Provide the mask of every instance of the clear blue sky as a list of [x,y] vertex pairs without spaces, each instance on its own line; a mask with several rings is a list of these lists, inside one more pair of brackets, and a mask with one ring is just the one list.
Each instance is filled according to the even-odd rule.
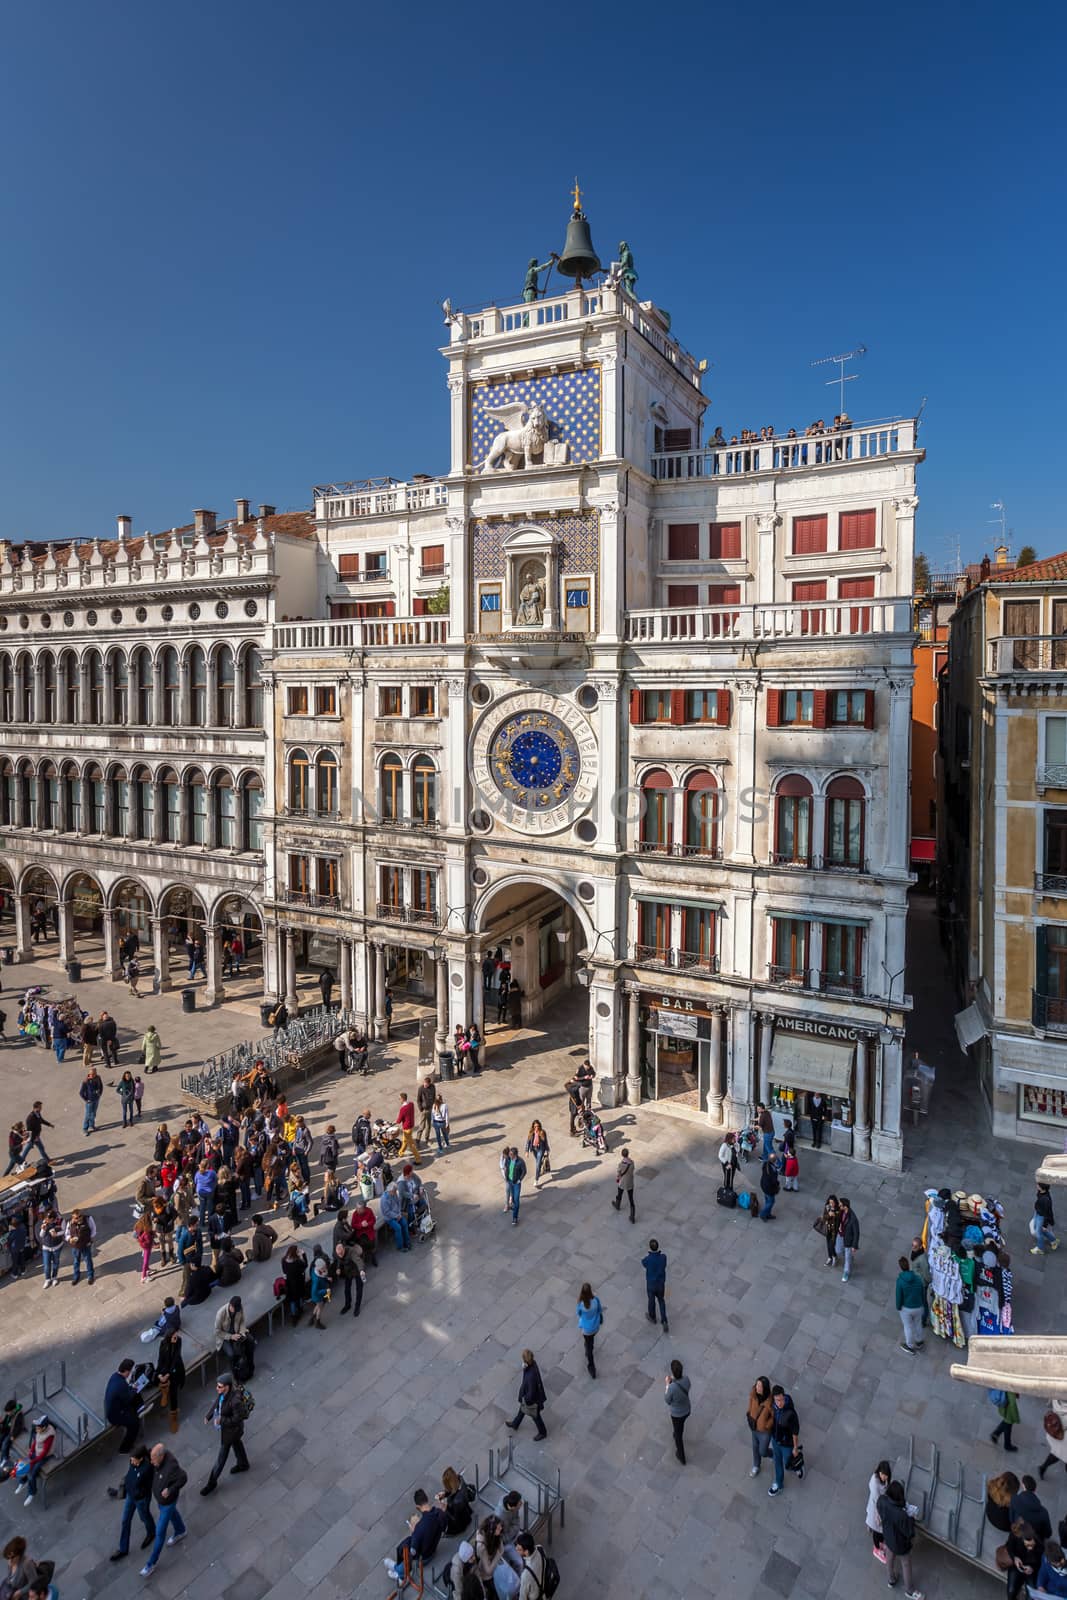
[[0,387],[1,535],[15,539],[110,533],[116,512],[130,512],[137,531],[180,523],[201,504],[228,513],[236,496],[302,507],[317,480],[447,469],[447,414],[440,299],[464,306],[518,299],[527,257],[562,247],[572,174],[580,174],[596,247],[607,262],[624,236],[635,254],[640,294],[668,307],[681,343],[710,362],[711,425],[785,428],[837,409],[811,359],[864,343],[869,349],[847,399],[856,419],[912,412],[926,395],[919,544],[940,567],[957,532],[968,556],[996,543],[990,501],[1004,499],[1016,538],[1047,554],[1067,547],[1063,497],[1065,23],[1063,5],[707,5],[535,7],[232,0],[165,6],[127,0],[11,0],[0,23],[0,115],[6,172],[0,292],[5,315]]

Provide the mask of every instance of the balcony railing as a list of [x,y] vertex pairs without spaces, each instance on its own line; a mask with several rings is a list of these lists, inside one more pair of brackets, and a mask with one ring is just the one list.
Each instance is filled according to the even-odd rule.
[[1034,877],[1034,887],[1036,892],[1047,897],[1067,897],[1067,876],[1035,872]]
[[[890,634],[910,635],[913,631],[912,603],[906,596],[887,599],[866,599],[820,605],[787,602],[776,604],[719,607],[663,608],[630,611],[626,618],[627,640],[636,643],[720,642],[724,644],[760,640],[789,640],[837,638]],[[1067,641],[1062,641],[1066,653]]]
[[447,565],[443,563],[434,563],[432,564],[421,564],[418,571],[419,579],[443,579],[447,574]]
[[1063,789],[1067,789],[1067,764],[1051,764],[1039,769],[1037,781],[1039,787]]
[[861,995],[865,992],[862,975],[839,971],[821,971],[805,968],[799,969],[792,965],[770,963],[768,970],[770,981],[777,984],[788,984],[804,990],[827,993],[842,993]]
[[810,870],[814,867],[815,857],[809,854],[800,856],[790,852],[771,851],[770,856],[770,864],[774,866],[785,867],[801,870]]
[[343,584],[358,584],[384,581],[389,579],[389,570],[387,566],[368,568],[339,574],[339,581]]
[[1050,1031],[1067,1032],[1067,999],[1048,996],[1034,990],[1032,994],[1032,1025],[1036,1028]]
[[397,648],[437,646],[446,642],[449,620],[444,616],[423,616],[412,618],[388,618],[305,621],[275,624],[270,631],[270,648],[276,651],[289,650],[302,652],[335,650],[346,651],[368,648]]
[[447,485],[435,481],[421,482],[401,482],[387,478],[317,486],[313,491],[317,517],[335,519],[355,518],[446,506],[448,502]]
[[409,817],[393,818],[382,815],[376,819],[377,825],[390,830],[410,831],[419,830],[429,831],[435,830],[440,826],[437,816],[426,819]]
[[859,995],[863,993],[863,976],[838,970],[836,971],[821,971],[816,974],[818,988],[824,992],[838,992]]
[[665,949],[654,945],[636,944],[633,948],[633,959],[636,964],[655,967],[664,970],[677,970],[694,971],[699,969],[711,974],[719,973],[719,957],[675,949]]
[[340,909],[340,896],[335,893],[325,893],[287,888],[283,892],[282,896],[287,903],[317,909]]
[[706,446],[698,450],[654,453],[652,459],[652,476],[664,482],[701,478],[724,478],[834,466],[849,462],[865,462],[915,449],[916,425],[914,419],[889,419],[856,425],[849,429],[798,438],[781,438],[737,444]]
[[422,909],[386,902],[377,902],[377,915],[379,920],[405,923],[409,925],[435,927],[439,925],[439,913],[434,909]]
[[1067,636],[1043,636],[1003,637],[989,641],[989,670],[991,674],[1002,675],[1018,673],[1047,672],[1067,672]]
[[637,839],[635,848],[639,854],[652,854],[691,858],[699,857],[709,860],[722,860],[722,851],[720,847],[646,839]]

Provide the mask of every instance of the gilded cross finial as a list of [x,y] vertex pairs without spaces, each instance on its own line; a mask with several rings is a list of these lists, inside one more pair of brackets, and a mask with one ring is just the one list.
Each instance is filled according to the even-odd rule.
[[577,177],[575,177],[573,194],[574,210],[576,214],[580,212],[581,208],[581,193]]

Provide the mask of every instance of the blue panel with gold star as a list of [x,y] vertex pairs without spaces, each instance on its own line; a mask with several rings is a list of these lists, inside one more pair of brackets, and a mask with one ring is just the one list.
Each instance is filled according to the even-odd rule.
[[[481,467],[494,440],[506,428],[492,413],[495,408],[521,405],[526,408],[539,403],[551,423],[550,439],[566,441],[570,463],[588,463],[598,459],[601,452],[600,369],[595,366],[580,370],[545,374],[518,381],[476,385],[472,387],[470,424],[471,462],[474,468]],[[517,413],[514,428],[522,425]]]

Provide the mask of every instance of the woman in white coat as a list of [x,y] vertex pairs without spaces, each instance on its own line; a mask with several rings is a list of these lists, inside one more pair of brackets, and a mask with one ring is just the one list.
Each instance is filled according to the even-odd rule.
[[1048,1454],[1039,1469],[1039,1474],[1042,1479],[1048,1467],[1058,1460],[1063,1462],[1067,1471],[1067,1400],[1052,1398],[1049,1403],[1049,1409],[1045,1417],[1045,1432]]
[[888,1558],[884,1543],[881,1518],[878,1509],[879,1498],[885,1494],[892,1477],[891,1463],[883,1459],[878,1464],[869,1481],[865,1522],[872,1536],[872,1555],[884,1564]]

